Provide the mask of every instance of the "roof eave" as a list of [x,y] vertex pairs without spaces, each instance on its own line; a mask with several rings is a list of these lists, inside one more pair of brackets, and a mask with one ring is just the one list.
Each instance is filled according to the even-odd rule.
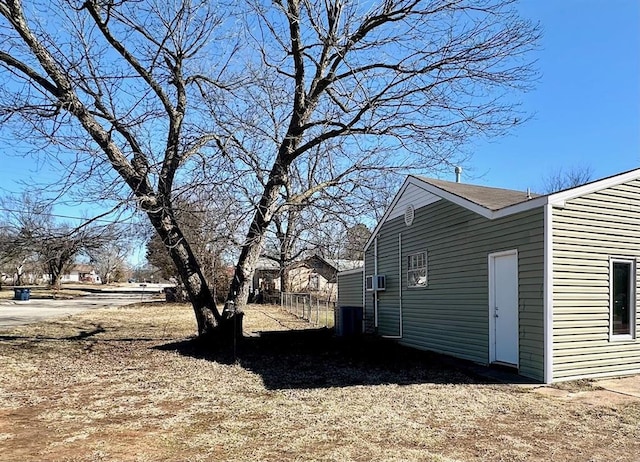
[[545,205],[548,196],[541,196],[495,210],[482,206],[474,202],[457,195],[449,192],[422,180],[419,178],[415,178],[425,184],[425,189],[434,194],[453,203],[469,210],[491,220],[507,216],[536,208]]
[[555,206],[563,207],[566,201],[588,194],[633,180],[640,179],[640,169],[635,169],[583,185],[555,193],[549,195],[549,203]]
[[413,175],[409,175],[397,193],[389,207],[373,231],[364,248],[365,252],[374,240],[380,229],[406,189],[409,184],[413,184],[433,194],[478,214],[488,219],[492,220],[527,211],[550,204],[554,206],[563,207],[566,201],[610,187],[640,178],[640,168],[629,171],[573,188],[548,195],[536,197],[513,205],[494,210],[487,208],[469,200],[444,190]]
[[409,175],[401,187],[396,194],[392,202],[372,233],[364,248],[365,253],[374,240],[380,228],[385,222],[389,214],[393,209],[408,186],[412,184],[421,188],[441,198],[449,201],[491,220],[539,207],[545,205],[548,196],[542,196],[496,210],[489,209],[462,197],[449,192],[423,180],[419,177]]

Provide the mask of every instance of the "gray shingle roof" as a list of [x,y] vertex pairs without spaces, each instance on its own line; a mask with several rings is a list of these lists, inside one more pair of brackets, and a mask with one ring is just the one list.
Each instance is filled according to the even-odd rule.
[[440,189],[493,211],[499,210],[503,208],[521,203],[540,196],[532,193],[528,196],[526,191],[518,191],[459,183],[446,181],[423,177],[417,177],[417,178]]

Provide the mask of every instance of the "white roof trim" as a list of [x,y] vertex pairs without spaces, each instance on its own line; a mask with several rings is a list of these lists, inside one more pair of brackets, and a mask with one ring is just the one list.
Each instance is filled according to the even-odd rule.
[[592,182],[581,186],[554,193],[548,196],[550,204],[563,207],[566,201],[604,189],[624,183],[636,179],[640,179],[640,169],[636,169]]
[[514,214],[534,209],[535,208],[541,207],[547,204],[548,196],[541,196],[521,203],[506,207],[492,212],[488,219],[495,219],[505,217]]
[[393,201],[389,206],[380,220],[372,232],[370,237],[364,247],[365,252],[370,246],[382,225],[386,222],[390,214],[394,209],[403,194],[407,188],[410,184],[418,187],[422,189],[427,190],[428,189],[424,187],[425,183],[417,178],[412,176],[407,176],[403,184],[399,190],[394,197]]

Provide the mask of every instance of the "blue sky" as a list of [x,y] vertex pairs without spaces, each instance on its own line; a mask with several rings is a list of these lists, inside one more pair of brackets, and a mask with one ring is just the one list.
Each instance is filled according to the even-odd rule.
[[463,172],[463,182],[514,189],[542,191],[545,177],[561,169],[588,167],[593,171],[593,180],[640,167],[640,0],[523,0],[520,7],[523,16],[540,22],[543,29],[541,48],[537,53],[541,78],[535,90],[523,96],[523,109],[533,114],[533,118],[506,137],[496,140],[478,143],[470,149],[473,156]]
[[[536,55],[541,78],[535,89],[522,97],[523,109],[534,116],[524,125],[517,128],[508,136],[492,141],[479,141],[468,148],[473,157],[464,167],[463,182],[523,190],[541,191],[546,177],[562,168],[589,167],[595,180],[640,166],[640,0],[523,0],[519,8],[524,16],[541,23],[543,30],[541,48]],[[5,191],[20,191],[19,181],[29,183],[32,177],[52,177],[51,173],[40,170],[34,160],[12,157],[0,146],[0,188]],[[445,179],[454,179],[453,173]]]

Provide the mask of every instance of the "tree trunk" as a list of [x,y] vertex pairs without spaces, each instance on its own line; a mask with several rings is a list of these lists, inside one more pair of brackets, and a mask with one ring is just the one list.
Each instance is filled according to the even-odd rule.
[[287,176],[286,169],[280,161],[276,161],[270,173],[269,178],[264,190],[241,252],[230,286],[227,299],[234,302],[235,309],[242,311],[246,305],[248,299],[251,279],[263,245],[266,230],[270,224],[278,205],[277,201],[281,188],[284,184]]
[[287,267],[285,265],[281,260],[280,265],[280,270],[279,268],[280,276],[280,289],[281,293],[284,293],[289,292],[288,275]]
[[185,288],[193,307],[198,327],[198,335],[202,337],[215,336],[214,332],[220,325],[221,317],[212,294],[207,284],[199,264],[191,248],[185,238],[170,208],[165,206],[146,212],[153,226],[167,248]]
[[50,284],[52,288],[56,289],[60,289],[60,279],[62,271],[62,268],[58,266],[56,262],[50,261],[48,265],[49,269],[50,277]]

